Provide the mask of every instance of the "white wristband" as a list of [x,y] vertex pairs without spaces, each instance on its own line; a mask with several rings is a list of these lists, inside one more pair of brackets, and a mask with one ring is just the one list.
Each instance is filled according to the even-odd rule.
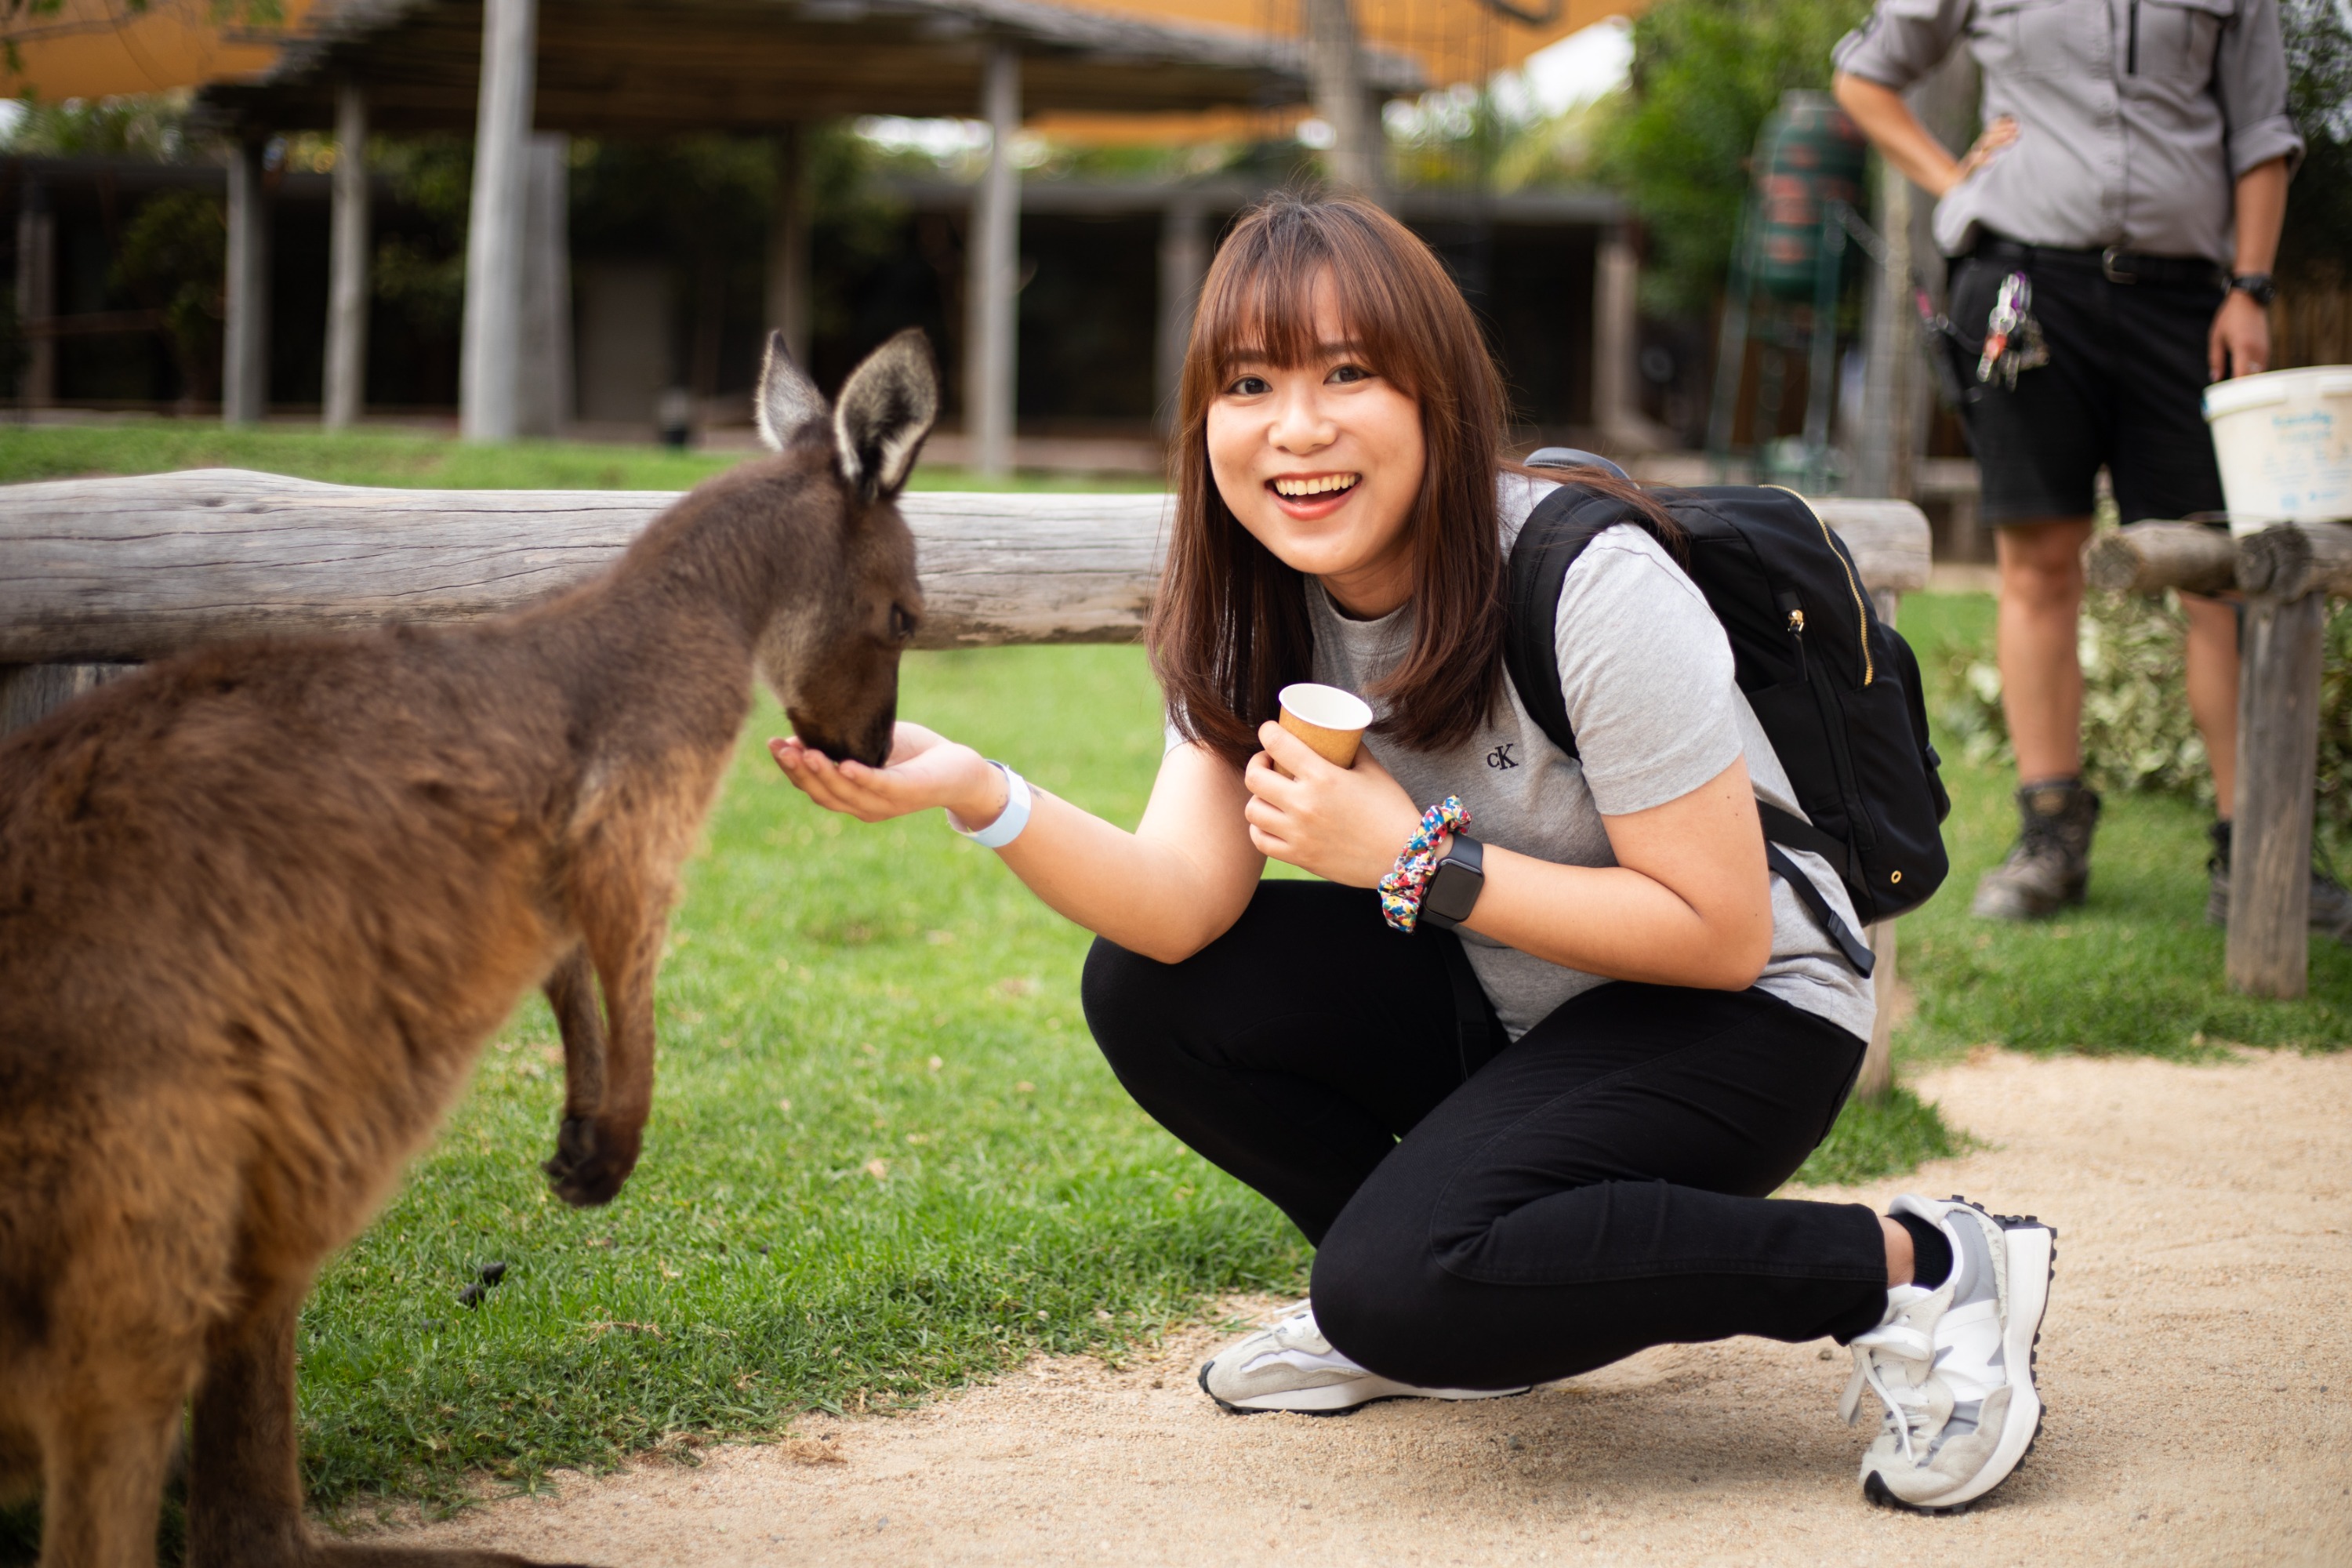
[[961,825],[952,812],[947,814],[948,824],[956,832],[986,848],[1000,849],[1011,844],[1026,826],[1032,810],[1032,793],[1024,779],[1003,763],[990,759],[990,764],[1003,773],[1008,788],[1008,797],[1005,805],[994,821],[987,827],[977,831],[967,829]]

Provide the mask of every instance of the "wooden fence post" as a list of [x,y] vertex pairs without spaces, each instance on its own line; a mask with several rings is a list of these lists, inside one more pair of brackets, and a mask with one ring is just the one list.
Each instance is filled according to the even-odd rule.
[[2251,595],[2245,606],[2226,963],[2231,986],[2252,995],[2294,999],[2307,991],[2308,908],[2319,696],[2326,595],[2310,591],[2285,601],[2266,593]]
[[[1890,919],[1874,923],[1866,933],[1867,943],[1875,959],[1872,979],[1874,1013],[1873,1030],[1853,1090],[1856,1097],[1874,1103],[1890,1094],[1893,1085],[1891,1043],[1896,992],[1897,961],[1897,923]],[[1873,601],[1880,619],[1891,628],[1895,625],[1901,595],[1895,588],[1872,588]]]
[[129,663],[0,665],[0,737],[36,722],[76,697],[139,667]]

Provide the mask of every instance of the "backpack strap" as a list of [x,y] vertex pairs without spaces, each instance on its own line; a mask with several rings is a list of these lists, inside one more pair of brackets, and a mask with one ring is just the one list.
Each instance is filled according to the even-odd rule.
[[1759,798],[1756,805],[1766,836],[1770,842],[1818,855],[1834,867],[1843,866],[1851,858],[1850,845],[1801,818]]
[[1569,757],[1580,755],[1560,683],[1556,626],[1565,576],[1594,537],[1617,522],[1643,521],[1618,500],[1569,482],[1560,484],[1537,502],[1515,541],[1508,561],[1505,660],[1507,672],[1523,705],[1548,738]]
[[[1644,523],[1615,499],[1571,483],[1564,482],[1536,503],[1515,542],[1508,560],[1505,660],[1509,679],[1532,720],[1565,755],[1580,756],[1559,679],[1557,632],[1558,609],[1566,574],[1598,533],[1619,522]],[[1757,805],[1764,831],[1768,866],[1786,882],[1861,977],[1870,977],[1875,957],[1780,847],[1818,854],[1833,867],[1844,866],[1853,855],[1848,844],[1787,812],[1759,799]]]
[[1870,979],[1874,966],[1874,956],[1834,910],[1817,888],[1779,845],[1768,837],[1765,847],[1769,868],[1782,879],[1831,939],[1861,978]]

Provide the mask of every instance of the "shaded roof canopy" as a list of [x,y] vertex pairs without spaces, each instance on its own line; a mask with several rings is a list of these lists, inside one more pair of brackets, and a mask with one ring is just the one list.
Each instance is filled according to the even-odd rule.
[[[978,111],[986,44],[1006,42],[1021,50],[1023,111],[1145,112],[1297,103],[1308,96],[1298,42],[1207,26],[1176,26],[1024,0],[542,0],[538,12],[536,129],[609,135],[695,131],[754,132],[832,115],[971,116]],[[483,20],[480,0],[351,0],[314,14],[317,25],[257,81],[209,86],[198,98],[198,114],[218,126],[277,131],[331,127],[339,84],[349,79],[367,93],[372,126],[382,131],[470,130],[476,122]],[[1368,61],[1374,86],[1406,93],[1423,85],[1412,63],[1382,51]]]

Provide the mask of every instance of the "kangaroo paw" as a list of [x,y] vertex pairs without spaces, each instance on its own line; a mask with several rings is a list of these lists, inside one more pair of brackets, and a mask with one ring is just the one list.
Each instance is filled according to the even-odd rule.
[[635,1149],[623,1152],[599,1135],[594,1121],[589,1118],[565,1118],[560,1125],[557,1152],[542,1165],[553,1193],[573,1206],[600,1206],[610,1202],[623,1186],[635,1164]]

